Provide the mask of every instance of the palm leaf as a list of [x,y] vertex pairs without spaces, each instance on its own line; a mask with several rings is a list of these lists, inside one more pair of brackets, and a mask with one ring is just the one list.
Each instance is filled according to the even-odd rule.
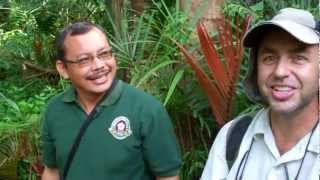
[[211,83],[210,79],[202,69],[198,63],[195,57],[189,54],[187,50],[181,45],[178,43],[176,43],[180,50],[184,55],[185,56],[187,61],[195,72],[198,80],[201,86],[205,92],[208,98],[210,106],[216,117],[218,124],[223,124],[224,117],[223,116],[223,111],[224,107],[223,100],[222,96],[219,96],[217,92],[218,92],[218,90],[215,85]]
[[182,78],[184,73],[184,70],[179,70],[175,75],[170,86],[164,102],[165,107],[166,106],[175,90],[179,82]]
[[[243,48],[241,45],[241,40],[245,32],[248,28],[251,18],[247,17],[241,24],[240,18],[236,18],[235,27],[232,26],[230,21],[226,19],[217,19],[213,21],[217,28],[217,38],[219,43],[213,41],[202,22],[198,22],[197,30],[201,48],[212,76],[212,78],[209,77],[199,64],[197,58],[190,54],[183,45],[176,42],[177,45],[194,71],[200,85],[206,94],[213,113],[214,113],[216,122],[220,125],[223,125],[226,121],[231,119],[234,98],[236,90],[236,83],[239,76],[240,66],[243,54]],[[224,57],[219,57],[219,52],[213,43],[219,44]],[[233,31],[235,29],[235,34]]]
[[200,22],[197,27],[199,40],[201,45],[202,50],[204,54],[206,60],[211,71],[213,77],[217,77],[215,79],[216,81],[219,94],[225,98],[227,97],[227,85],[229,81],[225,73],[226,71],[225,65],[222,62],[212,42],[212,40],[206,30],[204,24]]
[[[143,75],[136,85],[136,87],[138,87],[142,85],[146,80],[152,76],[155,72],[164,67],[172,64],[178,63],[178,61],[167,60],[167,61],[162,62],[153,67],[147,72]],[[133,81],[129,84],[134,84]],[[134,77],[131,79],[135,79]]]

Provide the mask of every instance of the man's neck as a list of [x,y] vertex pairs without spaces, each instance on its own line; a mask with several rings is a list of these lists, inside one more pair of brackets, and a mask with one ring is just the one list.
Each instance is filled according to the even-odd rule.
[[98,94],[78,93],[78,94],[77,98],[84,111],[87,113],[85,114],[90,114],[97,104],[98,104],[105,94],[105,93]]
[[271,110],[270,115],[270,122],[272,131],[279,151],[281,155],[287,152],[295,146],[304,136],[310,132],[315,125],[318,120],[318,105],[314,105],[301,110],[301,111],[289,114],[283,114],[275,112]]

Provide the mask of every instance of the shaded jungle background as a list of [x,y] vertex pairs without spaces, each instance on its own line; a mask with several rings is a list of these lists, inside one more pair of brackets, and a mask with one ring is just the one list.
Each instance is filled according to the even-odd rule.
[[[248,53],[242,49],[240,40],[246,28],[246,23],[255,23],[270,17],[283,7],[296,7],[306,9],[310,11],[319,19],[318,1],[314,0],[245,0],[241,1],[229,0],[124,0],[0,0],[0,180],[34,180],[39,179],[43,167],[41,161],[41,145],[39,140],[41,123],[41,113],[49,99],[70,85],[60,78],[51,62],[54,56],[53,43],[54,37],[59,29],[72,22],[85,20],[94,22],[105,28],[117,58],[119,69],[118,76],[127,82],[157,97],[167,108],[172,118],[183,156],[183,165],[180,175],[182,180],[190,180],[199,179],[207,157],[212,142],[221,125],[242,113],[253,111],[259,107],[251,103],[245,96],[241,82],[247,70]],[[222,94],[216,93],[218,89],[226,90]],[[229,79],[226,84],[221,83],[225,79]],[[221,104],[221,99],[225,100],[225,104]]]

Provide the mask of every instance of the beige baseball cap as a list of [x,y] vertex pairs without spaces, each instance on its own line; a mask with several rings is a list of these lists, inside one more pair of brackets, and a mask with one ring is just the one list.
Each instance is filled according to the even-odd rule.
[[272,26],[280,28],[289,33],[293,36],[298,40],[304,43],[309,44],[314,44],[319,43],[319,33],[316,29],[316,21],[313,15],[309,12],[301,9],[289,8],[285,8],[280,10],[278,14],[271,19],[272,20],[262,22],[257,25],[252,27],[244,36],[243,43],[245,47],[253,47],[257,45],[258,41],[265,30]]

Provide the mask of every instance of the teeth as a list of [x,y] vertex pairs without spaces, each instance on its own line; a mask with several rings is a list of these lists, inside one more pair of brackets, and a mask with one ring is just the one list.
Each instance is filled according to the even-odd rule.
[[275,87],[273,88],[277,91],[289,91],[293,89],[289,87],[288,87]]

